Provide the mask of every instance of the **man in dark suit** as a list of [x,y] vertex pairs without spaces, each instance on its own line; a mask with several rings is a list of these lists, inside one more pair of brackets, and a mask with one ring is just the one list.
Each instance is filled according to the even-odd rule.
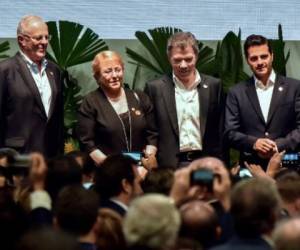
[[102,163],[101,167],[97,168],[95,175],[95,181],[94,190],[99,194],[101,199],[100,204],[100,208],[108,208],[116,212],[123,217],[126,214],[128,207],[132,200],[143,193],[141,186],[142,179],[137,167],[137,162],[133,158],[120,154],[115,155],[109,155]]
[[228,94],[226,104],[225,129],[226,137],[230,146],[241,151],[241,163],[245,160],[262,165],[265,169],[270,158],[275,152],[285,150],[297,150],[300,142],[300,81],[293,79],[284,77],[275,73],[272,68],[273,54],[269,42],[265,37],[258,35],[251,35],[246,40],[244,46],[244,50],[247,61],[253,73],[253,77],[246,81],[238,84],[231,88]]
[[222,108],[223,95],[221,83],[218,79],[199,73],[196,68],[196,64],[199,52],[198,43],[194,35],[188,32],[175,33],[168,41],[167,50],[169,60],[173,70],[172,75],[165,75],[158,79],[151,81],[146,84],[145,92],[149,95],[153,103],[157,126],[159,132],[158,151],[157,155],[160,166],[168,166],[177,167],[178,165],[183,166],[189,162],[203,155],[209,155],[218,157],[222,157],[222,119],[223,115]]
[[0,147],[8,147],[13,148],[22,153],[28,153],[33,151],[37,151],[43,153],[47,157],[55,156],[62,148],[63,144],[63,109],[60,71],[56,65],[45,59],[46,51],[49,39],[48,28],[46,24],[40,17],[34,16],[25,16],[21,20],[18,26],[17,33],[17,38],[20,50],[15,56],[0,63]]

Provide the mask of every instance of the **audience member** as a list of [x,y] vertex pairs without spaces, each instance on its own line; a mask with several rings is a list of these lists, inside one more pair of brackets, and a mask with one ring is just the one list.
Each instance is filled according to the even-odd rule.
[[280,202],[281,202],[279,194],[274,183],[267,179],[263,178],[251,178],[253,179],[244,180],[236,184],[232,191],[231,198],[231,213],[233,218],[236,234],[233,238],[226,243],[213,249],[216,250],[228,250],[241,249],[245,250],[249,249],[270,250],[272,249],[270,237],[272,231],[279,215],[280,207]]
[[95,191],[98,192],[101,198],[100,208],[108,208],[112,209],[118,213],[122,216],[124,216],[126,212],[131,201],[136,197],[143,193],[141,186],[141,178],[137,170],[137,162],[130,157],[126,156],[119,154],[121,155],[114,155],[108,156],[102,164],[97,170],[95,176]]
[[286,220],[278,224],[273,233],[273,239],[275,246],[274,250],[299,250],[300,246],[300,218],[294,218]]
[[145,195],[134,200],[131,204],[126,215],[124,222],[124,233],[129,249],[141,249],[162,250],[175,244],[180,224],[180,216],[178,211],[171,199],[163,195],[157,194],[145,194]]
[[217,241],[220,234],[220,228],[216,212],[215,212],[213,207],[207,203],[199,200],[194,199],[186,202],[180,206],[179,211],[181,215],[181,225],[179,233],[179,237],[194,240],[192,241],[197,242],[204,248],[202,249],[207,249],[213,246]]
[[96,242],[98,226],[98,221],[97,221],[99,201],[97,194],[90,190],[85,190],[82,186],[78,185],[74,185],[72,186],[68,186],[61,190],[57,198],[54,212],[55,218],[55,222],[59,228],[77,237],[80,244],[82,250],[96,250]]
[[98,219],[99,229],[97,235],[97,240],[96,244],[99,249],[104,250],[117,250],[126,249],[126,244],[124,236],[122,229],[123,225],[122,221],[122,217],[117,213],[110,209],[102,208],[100,210],[99,208]]

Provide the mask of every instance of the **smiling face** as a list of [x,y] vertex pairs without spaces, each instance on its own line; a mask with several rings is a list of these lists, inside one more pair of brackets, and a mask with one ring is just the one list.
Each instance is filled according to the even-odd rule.
[[263,44],[265,45],[252,46],[248,48],[248,53],[247,62],[255,76],[264,83],[266,82],[270,75],[272,70],[273,56],[272,52],[271,54],[270,52],[267,44]]
[[117,55],[113,53],[112,53],[105,56],[99,56],[95,59],[98,61],[94,62],[93,68],[94,70],[94,75],[98,83],[106,94],[111,97],[115,97],[119,95],[121,92],[122,84],[123,86],[124,67],[120,57]]
[[184,83],[189,83],[194,80],[196,67],[197,57],[192,46],[190,44],[189,46],[183,47],[175,47],[171,50],[169,59],[174,73],[178,79]]
[[49,39],[48,29],[47,25],[42,21],[38,19],[34,19],[29,22],[23,24],[23,32],[20,34],[18,34],[18,40],[20,47],[24,54],[25,54],[34,62],[38,64],[40,64],[42,60],[46,55],[46,51],[48,44],[48,37]]

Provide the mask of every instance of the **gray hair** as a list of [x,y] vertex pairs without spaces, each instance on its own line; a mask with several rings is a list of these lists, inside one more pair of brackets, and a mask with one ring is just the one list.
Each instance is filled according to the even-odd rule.
[[170,246],[175,243],[180,225],[180,217],[179,212],[170,198],[166,196],[158,194],[147,194],[134,200],[131,204],[124,221],[124,232],[125,238],[129,246],[143,246],[152,249],[161,249],[165,247]]
[[199,51],[198,42],[195,36],[190,32],[178,32],[174,34],[168,39],[167,46],[167,54],[170,59],[171,54],[171,50],[175,47],[180,47],[178,48],[184,49],[188,46],[192,46],[193,49],[196,56],[197,57],[198,57]]
[[33,15],[27,15],[22,17],[18,24],[17,31],[17,36],[21,34],[26,34],[27,28],[30,23],[38,21],[38,22],[42,22],[44,23],[43,19],[41,17]]

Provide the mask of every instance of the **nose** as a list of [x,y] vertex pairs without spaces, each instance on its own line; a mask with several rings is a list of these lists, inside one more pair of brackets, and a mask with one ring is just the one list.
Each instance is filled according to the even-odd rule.
[[114,70],[112,72],[112,77],[115,77],[113,78],[117,77],[118,73]]
[[179,66],[181,67],[179,68],[186,68],[187,66],[187,64],[185,60],[183,60],[181,61]]

